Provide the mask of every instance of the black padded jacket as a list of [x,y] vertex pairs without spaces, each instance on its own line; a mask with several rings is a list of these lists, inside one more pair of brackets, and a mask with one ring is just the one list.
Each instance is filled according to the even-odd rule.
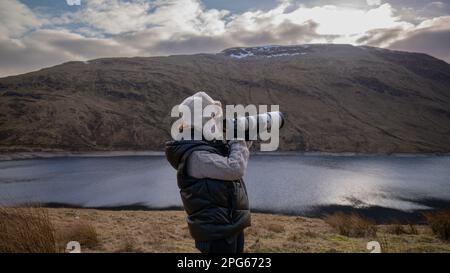
[[221,141],[212,141],[214,142],[202,141],[183,140],[179,141],[171,141],[166,143],[166,156],[171,165],[177,170],[177,180],[183,205],[188,215],[187,221],[190,232],[193,238],[198,241],[207,241],[227,238],[240,232],[251,224],[249,205],[246,187],[242,178],[234,181],[225,181],[208,178],[199,179],[189,176],[186,171],[186,161],[190,154],[195,151],[206,151],[224,156],[228,156],[229,152],[229,146]]

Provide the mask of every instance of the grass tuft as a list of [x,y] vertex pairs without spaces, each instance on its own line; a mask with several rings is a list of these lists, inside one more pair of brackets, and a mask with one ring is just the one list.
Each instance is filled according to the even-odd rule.
[[265,228],[269,231],[276,233],[281,233],[285,232],[285,227],[283,225],[276,223],[269,223],[265,225]]
[[82,248],[87,248],[92,249],[97,248],[100,244],[99,236],[94,226],[89,222],[84,220],[80,220],[61,231],[61,240],[65,243],[71,241],[75,241],[79,242]]
[[337,212],[331,215],[327,215],[324,219],[325,222],[338,231],[339,234],[344,236],[351,237],[365,237],[376,236],[377,227],[373,222],[355,213],[350,214],[346,214],[341,212]]
[[391,234],[397,235],[401,235],[405,234],[410,235],[418,235],[418,231],[416,227],[417,226],[411,225],[413,224],[404,225],[397,223],[396,223],[389,225],[387,228],[387,232]]
[[0,253],[50,253],[61,252],[61,249],[57,245],[57,241],[55,237],[55,230],[52,224],[47,210],[43,208],[35,208],[31,207],[27,208],[6,208],[0,207]]
[[426,219],[434,234],[443,240],[448,241],[450,240],[450,209],[444,209],[434,212],[424,213],[424,215]]
[[133,238],[126,236],[125,236],[122,242],[121,247],[115,252],[122,253],[139,253],[143,251],[138,247],[137,246],[136,242]]

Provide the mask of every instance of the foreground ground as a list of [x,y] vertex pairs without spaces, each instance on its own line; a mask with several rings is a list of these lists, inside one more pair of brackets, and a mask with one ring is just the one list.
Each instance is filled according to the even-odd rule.
[[[377,226],[376,234],[360,238],[354,238],[341,235],[323,220],[292,216],[253,213],[252,218],[252,226],[246,230],[246,252],[369,252],[366,248],[367,242],[374,240],[380,242],[383,252],[450,252],[450,244],[437,238],[428,226],[415,226],[416,234],[394,234],[392,226]],[[185,213],[181,211],[113,211],[86,209],[73,209],[60,208],[56,209],[49,209],[50,218],[57,232],[64,233],[64,231],[82,223],[91,225],[96,231],[99,242],[88,248],[82,246],[82,251],[93,252],[197,252],[194,247],[185,222]]]

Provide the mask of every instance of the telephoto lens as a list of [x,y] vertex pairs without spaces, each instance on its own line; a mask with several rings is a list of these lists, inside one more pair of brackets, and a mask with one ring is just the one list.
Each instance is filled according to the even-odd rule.
[[236,118],[237,119],[224,119],[223,124],[223,130],[225,133],[228,128],[232,127],[234,132],[233,138],[239,137],[239,132],[243,132],[244,140],[257,140],[259,132],[266,130],[270,130],[276,124],[280,130],[284,125],[284,116],[282,112],[276,111],[256,115]]

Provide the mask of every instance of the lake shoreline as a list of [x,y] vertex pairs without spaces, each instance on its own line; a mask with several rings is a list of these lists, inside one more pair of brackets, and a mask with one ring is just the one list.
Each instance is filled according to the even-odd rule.
[[[390,208],[377,206],[359,207],[336,205],[326,205],[313,207],[305,212],[301,213],[290,211],[279,211],[255,209],[251,209],[252,213],[281,216],[302,217],[313,219],[322,219],[328,215],[336,213],[357,214],[372,221],[377,224],[414,224],[421,225],[426,224],[424,213],[445,209],[450,207],[450,200],[434,200],[424,199],[416,202],[430,205],[430,209],[426,209],[406,211]],[[71,209],[109,211],[184,211],[182,206],[158,207],[150,207],[140,203],[127,205],[96,207],[85,206],[73,204],[61,203],[37,203],[33,204],[18,204],[17,207],[24,207],[28,206],[37,207],[41,207],[53,209]]]
[[[31,152],[4,152],[0,151],[0,161],[11,161],[18,160],[39,159],[66,158],[72,157],[76,158],[109,157],[135,157],[158,156],[165,156],[165,151],[145,150],[141,151],[123,150],[118,150],[116,151],[53,151]],[[450,153],[370,153],[342,152],[339,153],[321,152],[288,151],[268,152],[250,151],[252,156],[272,156],[276,155],[281,156],[339,156],[343,157],[362,156],[374,157],[381,156],[404,157],[449,156],[450,156]]]

